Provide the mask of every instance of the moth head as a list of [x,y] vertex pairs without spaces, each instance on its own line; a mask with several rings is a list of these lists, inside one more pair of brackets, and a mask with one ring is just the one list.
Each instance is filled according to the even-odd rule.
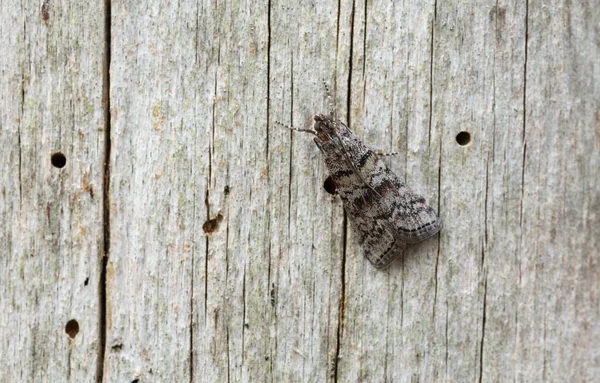
[[315,124],[314,129],[319,140],[323,142],[326,142],[331,140],[338,135],[340,126],[338,122],[337,124],[330,115],[318,114],[314,116]]

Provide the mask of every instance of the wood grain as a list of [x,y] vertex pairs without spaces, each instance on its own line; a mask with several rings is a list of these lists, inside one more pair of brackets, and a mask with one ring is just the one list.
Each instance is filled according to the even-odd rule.
[[[103,195],[104,143],[103,76],[105,47],[104,40],[104,8],[102,2],[91,3],[83,7],[64,1],[52,1],[42,13],[39,2],[0,3],[0,43],[2,47],[0,58],[0,277],[0,381],[91,381],[95,379],[101,345],[99,289],[103,250]],[[52,166],[51,155],[62,152],[66,161],[63,168]],[[67,322],[75,320],[80,331],[67,333]]]
[[[593,381],[600,368],[600,251],[600,70],[599,15],[591,1],[449,3],[445,2],[266,2],[160,1],[149,4],[134,0],[77,6],[58,1],[41,6],[2,4],[0,38],[7,51],[0,58],[2,92],[0,96],[0,225],[0,381],[264,381]],[[444,225],[440,236],[408,248],[403,257],[383,272],[371,267],[352,237],[339,199],[324,192],[325,167],[311,136],[282,128],[276,121],[299,128],[311,128],[313,115],[330,109],[323,82],[331,88],[334,112],[373,148],[399,154],[384,161],[437,209]],[[61,170],[51,165],[50,154],[64,152],[68,163]],[[70,319],[78,320],[79,332],[72,339],[64,329]],[[105,238],[110,252],[105,269],[102,264]],[[104,189],[104,170],[109,170],[108,195]],[[106,42],[110,49],[110,78],[107,72]],[[103,110],[102,95],[106,94],[111,110]],[[469,136],[468,144],[456,139],[460,132]]]

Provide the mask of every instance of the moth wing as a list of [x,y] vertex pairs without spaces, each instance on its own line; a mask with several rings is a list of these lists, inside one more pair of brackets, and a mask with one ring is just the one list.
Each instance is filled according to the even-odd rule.
[[[342,195],[342,200],[349,219],[351,228],[353,233],[364,252],[365,256],[375,268],[382,269],[390,265],[396,258],[402,254],[406,244],[400,240],[386,222],[381,218],[374,217],[365,212],[364,208],[357,205],[347,198]],[[367,190],[365,194],[368,195],[371,193]]]
[[428,205],[423,197],[413,191],[405,184],[390,170],[386,167],[384,173],[387,184],[381,193],[390,192],[393,197],[386,195],[382,200],[381,209],[382,215],[388,217],[388,221],[396,234],[397,238],[406,243],[415,243],[423,241],[439,232],[443,226],[435,211]]
[[373,266],[380,269],[387,267],[399,256],[403,253],[405,244],[396,238],[390,230],[382,223],[375,219],[371,218],[354,217],[350,219],[352,230],[364,252],[365,257],[370,261]]

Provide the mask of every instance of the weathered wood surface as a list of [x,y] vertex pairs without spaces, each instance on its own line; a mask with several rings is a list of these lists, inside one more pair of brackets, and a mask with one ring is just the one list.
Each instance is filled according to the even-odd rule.
[[[73,2],[53,0],[43,13],[38,2],[0,2],[0,165],[0,382],[55,382],[66,381],[89,382],[95,379],[101,347],[99,321],[100,313],[99,290],[103,251],[103,202],[104,124],[103,95],[104,37],[104,8],[102,2],[91,2],[84,7]],[[51,165],[51,154],[61,152],[66,158],[66,165],[60,169]],[[66,324],[72,320],[77,322],[80,331],[73,338],[66,333]]]
[[[600,126],[600,13],[591,1],[449,3],[445,2],[244,2],[122,1],[77,7],[67,2],[51,1],[48,21],[42,18],[38,4],[2,4],[0,40],[3,44],[0,105],[1,185],[0,206],[0,381],[31,380],[178,381],[590,381],[600,373]],[[332,87],[337,114],[373,147],[401,153],[385,161],[438,209],[445,226],[440,236],[411,248],[386,271],[377,271],[366,262],[347,227],[340,201],[323,191],[324,167],[311,137],[281,129],[275,120],[305,128],[312,124],[312,114],[328,110],[322,79]],[[60,170],[50,165],[50,153],[59,150],[67,156],[67,165]],[[110,81],[103,91],[106,40],[110,37]],[[77,319],[81,330],[73,339],[64,332],[68,320]],[[470,132],[471,142],[463,147],[455,139],[460,131]],[[104,162],[110,164],[108,195],[103,190]],[[110,115],[103,113],[102,91],[110,95]],[[109,256],[104,278],[102,267],[105,235]],[[109,35],[105,36],[104,14],[110,10]],[[110,142],[105,142],[105,116],[109,121]]]

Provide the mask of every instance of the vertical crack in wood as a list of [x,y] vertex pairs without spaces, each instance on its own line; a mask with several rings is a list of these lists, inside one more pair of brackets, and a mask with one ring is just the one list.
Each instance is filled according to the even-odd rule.
[[[189,367],[189,371],[190,383],[194,381],[194,331],[194,279],[195,269],[194,260],[196,252],[196,247],[193,241],[192,247],[192,251],[190,265],[191,272],[190,291],[190,297],[189,302],[190,306],[189,311],[189,344],[190,349],[189,356],[190,360]],[[194,190],[193,207],[193,222],[194,227],[192,232],[195,233],[196,203],[196,195]]]
[[104,0],[104,51],[103,74],[103,87],[102,91],[104,115],[104,140],[103,189],[103,250],[99,280],[98,293],[99,318],[98,323],[99,341],[96,370],[96,382],[101,382],[105,379],[103,375],[104,369],[107,332],[107,275],[107,268],[110,251],[110,169],[111,147],[110,82],[111,38],[111,0]]
[[[434,49],[435,27],[437,19],[437,0],[434,0],[434,12],[431,29],[430,55],[430,78],[429,101],[429,123],[428,142],[428,146],[431,147],[431,133],[432,125],[433,103],[433,73],[434,65],[433,67],[434,57]],[[441,151],[440,154],[441,157]]]
[[[496,116],[496,53],[494,53],[493,58],[493,67],[494,69],[492,75],[492,111],[493,124],[492,125],[492,147],[491,151],[492,157],[492,163],[495,163],[495,142],[497,121]],[[498,17],[497,13],[499,8],[498,7],[498,0],[496,0],[496,6],[495,11],[496,13],[494,18],[495,22],[495,31],[497,37],[500,33],[498,26]]]
[[[23,68],[21,68],[21,98],[20,113],[19,120],[17,125],[18,143],[19,156],[18,163],[19,191],[19,202],[20,210],[22,210],[22,189],[23,185],[22,180],[22,158],[21,135],[21,125],[23,118],[24,114],[25,94],[25,76],[23,72]],[[24,20],[23,28],[24,36],[26,36],[26,25]]]
[[522,163],[521,185],[520,213],[520,225],[521,233],[522,235],[523,225],[523,215],[524,203],[523,205],[524,197],[524,192],[525,186],[524,182],[526,167],[527,144],[525,142],[523,150]]
[[483,305],[482,328],[482,332],[480,344],[479,367],[479,383],[483,382],[482,381],[483,373],[483,363],[484,341],[485,334],[486,318],[487,294],[487,276],[488,275],[484,274],[484,294]]
[[[22,194],[23,196],[22,187],[23,183],[22,182],[22,156],[21,135],[21,131],[20,127],[21,123],[19,122],[17,126],[18,151],[18,168],[19,190],[19,205],[21,212],[22,210]],[[22,112],[20,116],[23,116]]]
[[[292,130],[290,130],[290,158],[289,169],[288,192],[288,238],[290,238],[291,226],[291,208],[292,190],[293,168],[293,159],[294,135]],[[293,127],[294,95],[294,71],[293,50],[291,53],[290,86],[291,91],[290,102],[290,123]]]
[[527,115],[526,111],[527,93],[527,71],[528,49],[528,21],[529,1],[527,0],[525,3],[525,35],[524,48],[523,87],[523,125],[522,134],[523,152],[522,167],[521,190],[521,195],[520,222],[520,227],[522,231],[523,217],[523,206],[525,183],[524,185],[525,169],[526,156],[527,148],[527,144],[525,140],[526,133]]
[[[367,38],[368,16],[368,12],[367,1],[365,0],[364,3],[364,18],[363,23],[364,21],[363,38],[363,63],[362,70],[363,80],[366,76],[366,62],[367,54],[366,56],[367,48]],[[362,101],[362,105],[366,105],[365,101],[366,97],[366,81],[363,81],[363,90],[362,95],[363,99]]]
[[[334,382],[338,382],[338,363],[340,355],[341,327],[343,316],[343,309],[344,295],[345,277],[344,273],[345,265],[345,252],[346,246],[345,242],[346,238],[344,219],[342,223],[344,228],[343,232],[342,247],[343,248],[342,261],[340,269],[340,279],[341,281],[340,296],[338,304],[338,317],[336,333],[336,341],[334,359],[332,362],[332,373]],[[339,58],[340,30],[341,8],[341,0],[338,0],[337,7],[336,32],[335,61],[335,68],[338,67]],[[334,74],[333,95],[334,98],[333,103],[335,106],[335,95],[337,95],[337,70]]]
[[339,364],[341,347],[341,342],[343,335],[343,329],[345,310],[345,272],[347,249],[347,216],[344,210],[343,217],[343,239],[342,248],[343,248],[340,272],[341,285],[340,290],[340,298],[338,311],[338,321],[336,339],[336,349],[334,363],[334,382],[338,382],[338,376],[339,372],[338,368]]
[[[438,214],[441,218],[441,202],[442,198],[441,187],[442,165],[442,148],[443,138],[441,134],[440,136],[439,147],[438,168],[438,199],[437,204]],[[440,233],[437,238],[441,238],[442,233],[441,235]]]
[[349,56],[348,72],[347,85],[347,103],[346,107],[347,111],[347,126],[352,127],[351,115],[352,105],[351,106],[352,98],[352,86],[353,58],[354,32],[354,27],[355,5],[355,0],[353,0],[352,5],[350,17],[350,33]]
[[547,350],[546,346],[547,342],[547,311],[546,313],[547,307],[548,306],[544,305],[543,316],[543,334],[542,339],[543,337],[542,346],[543,351],[542,354],[542,379],[543,381],[547,381]]
[[482,245],[482,251],[481,266],[483,269],[484,259],[484,254],[483,247],[487,247],[488,241],[488,206],[489,184],[489,161],[490,163],[489,156],[488,152],[488,158],[486,162],[486,173],[485,186],[484,209],[484,244]]
[[434,324],[436,316],[437,299],[438,291],[438,270],[441,246],[440,240],[441,236],[441,235],[438,234],[437,243],[438,241],[438,249],[436,259],[434,274],[434,298],[433,302],[432,319],[432,325]]
[[[267,69],[266,100],[266,153],[267,181],[269,186],[269,190],[273,190],[271,187],[270,155],[269,129],[270,127],[270,90],[271,46],[271,0],[268,0],[267,5]],[[268,241],[267,245],[267,295],[270,296],[270,291],[268,288],[271,284],[271,266],[272,262],[271,260],[272,256],[271,251],[271,220],[267,218],[267,229],[266,227]],[[271,198],[272,194],[270,191],[267,195],[266,207],[270,207],[271,205]],[[229,224],[227,218],[227,233],[229,229]],[[268,208],[268,215],[270,216],[271,209]]]
[[403,250],[401,257],[401,262],[402,260],[401,267],[400,289],[400,328],[403,329],[404,309],[404,293],[405,283],[404,285],[405,279],[404,277],[405,273],[405,253]]
[[[347,251],[348,226],[347,215],[344,210],[343,217],[343,248],[340,273],[341,284],[340,291],[339,314],[336,338],[337,338],[336,350],[334,364],[334,382],[337,382],[339,378],[339,362],[343,332],[345,304],[345,271]],[[353,0],[350,17],[350,38],[349,61],[349,65],[347,83],[347,100],[346,109],[348,126],[351,126],[351,93],[352,89],[351,85],[352,81],[353,54],[354,32],[354,18],[356,5],[354,0]],[[339,14],[340,8],[338,8],[338,16]],[[339,20],[338,22],[338,30],[339,28]]]
[[[441,244],[442,232],[437,237],[438,248],[436,260],[435,273],[435,279],[434,302],[433,318],[435,321],[436,309],[437,305],[438,285],[438,270],[439,260],[441,253]],[[441,216],[441,192],[442,160],[442,143],[443,141],[440,136],[439,150],[438,171],[438,198],[437,205],[438,215]],[[447,371],[447,363],[448,359],[447,350],[447,324],[448,314],[446,311],[446,373]]]
[[339,49],[340,28],[341,8],[341,0],[338,0],[337,8],[336,31],[335,59],[334,68],[336,68],[334,75],[333,92],[332,96],[333,98],[332,102],[334,105],[334,119],[338,118],[337,117],[337,111],[335,105],[337,104],[336,100],[337,90],[338,89],[337,84],[337,73]]
[[[246,266],[245,264],[243,273],[242,292],[242,311],[241,346],[241,366],[238,367],[244,367],[245,357],[245,340],[246,318]],[[231,347],[228,342],[227,352],[229,360],[229,351]],[[228,333],[230,328],[227,328]]]
[[445,328],[445,368],[446,380],[450,380],[448,377],[448,364],[449,360],[448,339],[448,310],[448,302],[446,299],[446,307]]
[[[205,238],[205,252],[204,267],[205,265],[204,272],[204,310],[205,324],[208,319],[208,268],[209,246],[209,239],[208,234]],[[208,201],[208,188],[205,195],[205,201]],[[207,216],[209,216],[209,208],[207,205]]]
[[[290,137],[289,142],[290,142],[289,151],[289,163],[288,194],[288,225],[287,223],[288,238],[290,238],[291,228],[291,220],[292,190],[293,168],[293,159],[294,135],[292,130],[290,129],[289,133]],[[290,84],[290,96],[291,100],[290,115],[290,125],[293,126],[293,119],[294,87],[293,74],[294,70],[293,65],[293,50],[291,53]]]
[[267,169],[267,175],[270,175],[269,168],[269,146],[270,148],[269,139],[270,115],[270,87],[271,51],[271,0],[268,0],[267,9],[267,70],[266,102],[267,100],[266,107],[266,145]]
[[291,219],[292,189],[293,164],[293,132],[291,129],[289,133],[290,135],[289,160],[289,168],[288,191],[288,223],[287,228],[288,234],[288,238],[290,238],[291,230]]
[[527,71],[528,49],[528,11],[529,7],[528,6],[529,2],[530,1],[526,0],[525,5],[525,33],[524,56],[524,75],[523,98],[523,125],[522,138],[522,142],[525,143],[526,125],[526,116],[527,82]]
[[[208,154],[208,164],[207,185],[205,195],[206,216],[207,221],[210,220],[210,201],[209,201],[212,178],[212,151],[214,147],[214,139],[216,107],[217,98],[218,76],[218,67],[215,72],[214,87],[212,110],[212,116],[210,138]],[[208,315],[208,269],[209,247],[209,236],[205,236],[205,249],[204,290],[204,308],[205,322],[207,321]]]
[[[195,266],[196,246],[195,241],[192,241],[192,248],[190,264],[190,272],[189,323],[189,382],[194,383],[194,298],[195,284],[194,286]],[[196,0],[196,28],[194,50],[195,48],[195,65],[199,64],[198,60],[199,24],[200,9],[199,4],[199,0]],[[192,233],[196,233],[196,187],[193,190]],[[197,139],[197,125],[195,122],[194,149],[194,153],[197,153],[196,145]],[[195,161],[192,162],[190,178],[194,176],[194,167]]]

